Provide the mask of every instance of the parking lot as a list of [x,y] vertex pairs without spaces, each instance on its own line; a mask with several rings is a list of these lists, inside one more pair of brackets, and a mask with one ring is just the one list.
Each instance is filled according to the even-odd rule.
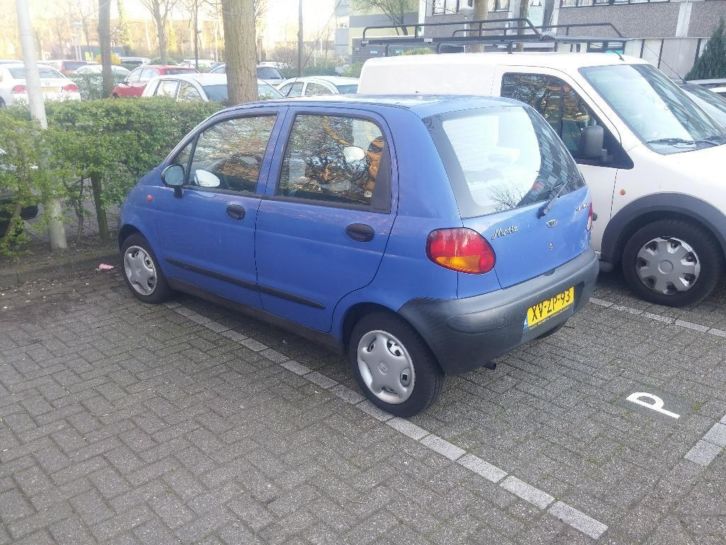
[[617,275],[604,275],[592,302],[561,331],[498,360],[496,371],[484,369],[449,379],[439,403],[411,420],[393,419],[364,402],[343,359],[289,333],[185,295],[163,306],[144,306],[131,296],[118,273],[89,273],[78,278],[38,281],[2,292],[0,299],[0,545],[109,543],[300,544],[383,543],[432,544],[726,544],[726,292],[723,288],[696,309],[671,309],[649,305],[630,297]]

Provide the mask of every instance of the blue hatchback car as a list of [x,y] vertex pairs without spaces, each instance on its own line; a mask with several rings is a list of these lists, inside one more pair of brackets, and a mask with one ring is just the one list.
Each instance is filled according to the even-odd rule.
[[410,416],[429,406],[440,392],[445,374],[461,373],[480,366],[495,367],[491,360],[526,342],[551,334],[588,301],[599,267],[589,243],[592,214],[589,192],[569,153],[545,120],[529,106],[505,98],[421,97],[361,97],[265,102],[227,109],[210,117],[185,137],[164,162],[140,180],[123,205],[119,240],[127,285],[139,300],[158,304],[176,290],[206,297],[344,350],[362,391],[377,406],[397,416]]

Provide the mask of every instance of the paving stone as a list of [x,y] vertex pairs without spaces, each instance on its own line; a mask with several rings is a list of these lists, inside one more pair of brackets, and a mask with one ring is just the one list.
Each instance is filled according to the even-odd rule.
[[429,448],[451,460],[455,461],[463,456],[466,451],[455,445],[445,440],[438,436],[431,434],[421,439],[421,443]]
[[494,483],[497,483],[507,476],[507,472],[487,462],[472,454],[466,454],[458,459],[458,463],[488,480]]
[[282,363],[281,366],[290,371],[298,375],[305,375],[311,372],[311,369],[293,360],[289,360]]
[[706,441],[723,448],[726,447],[726,424],[717,423],[709,430],[703,438]]
[[515,477],[510,475],[503,480],[499,485],[503,488],[541,509],[544,509],[555,500],[553,497],[545,492]]
[[702,466],[707,466],[715,459],[722,450],[722,448],[705,440],[700,440],[683,458]]
[[548,509],[549,513],[592,538],[596,540],[600,538],[607,530],[607,526],[589,516],[561,501],[557,501]]
[[415,424],[405,419],[396,417],[386,421],[386,424],[403,434],[417,441],[428,435],[429,432]]

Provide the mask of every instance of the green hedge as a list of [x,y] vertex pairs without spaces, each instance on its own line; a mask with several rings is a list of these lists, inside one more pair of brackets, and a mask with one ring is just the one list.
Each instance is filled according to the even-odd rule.
[[[119,204],[139,177],[159,163],[187,132],[221,107],[214,103],[177,103],[167,99],[107,99],[77,102],[47,103],[48,131],[41,131],[30,119],[26,109],[12,108],[0,110],[0,148],[6,152],[0,155],[0,195],[10,193],[16,197],[9,207],[12,214],[19,207],[57,197],[63,198],[77,214],[82,214],[89,180],[99,223],[99,234],[102,239],[109,236],[105,211],[109,204]],[[0,241],[0,252],[9,253],[13,244],[18,244],[17,230],[10,229]]]

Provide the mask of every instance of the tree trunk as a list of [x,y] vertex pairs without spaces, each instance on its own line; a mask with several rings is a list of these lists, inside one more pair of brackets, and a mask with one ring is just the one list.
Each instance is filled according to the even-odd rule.
[[[475,0],[475,9],[473,19],[476,20],[487,20],[488,14],[489,0]],[[485,52],[485,46],[482,42],[481,44],[477,44],[472,47],[472,51],[477,52]],[[475,25],[472,25],[472,31],[469,35],[479,36],[479,24]]]
[[[518,17],[521,19],[525,19],[528,17],[529,5],[529,0],[520,0],[519,11]],[[524,34],[524,22],[519,22],[518,30],[517,34],[521,36]],[[524,50],[524,45],[522,42],[518,42],[516,50],[520,52]]]
[[99,238],[104,241],[109,240],[109,233],[107,217],[105,207],[102,198],[102,181],[100,175],[93,175],[91,178],[91,182],[93,198],[97,221]]
[[222,0],[227,81],[229,101],[234,104],[258,100],[256,73],[256,48],[253,0]]
[[99,0],[99,19],[98,23],[99,43],[101,52],[102,74],[102,96],[105,98],[110,97],[114,86],[113,74],[111,66],[111,41],[110,18],[111,7],[110,0]]
[[153,17],[156,25],[158,42],[160,63],[165,65],[167,62],[167,40],[164,25],[165,21],[160,12],[159,2],[154,2],[154,10]]

